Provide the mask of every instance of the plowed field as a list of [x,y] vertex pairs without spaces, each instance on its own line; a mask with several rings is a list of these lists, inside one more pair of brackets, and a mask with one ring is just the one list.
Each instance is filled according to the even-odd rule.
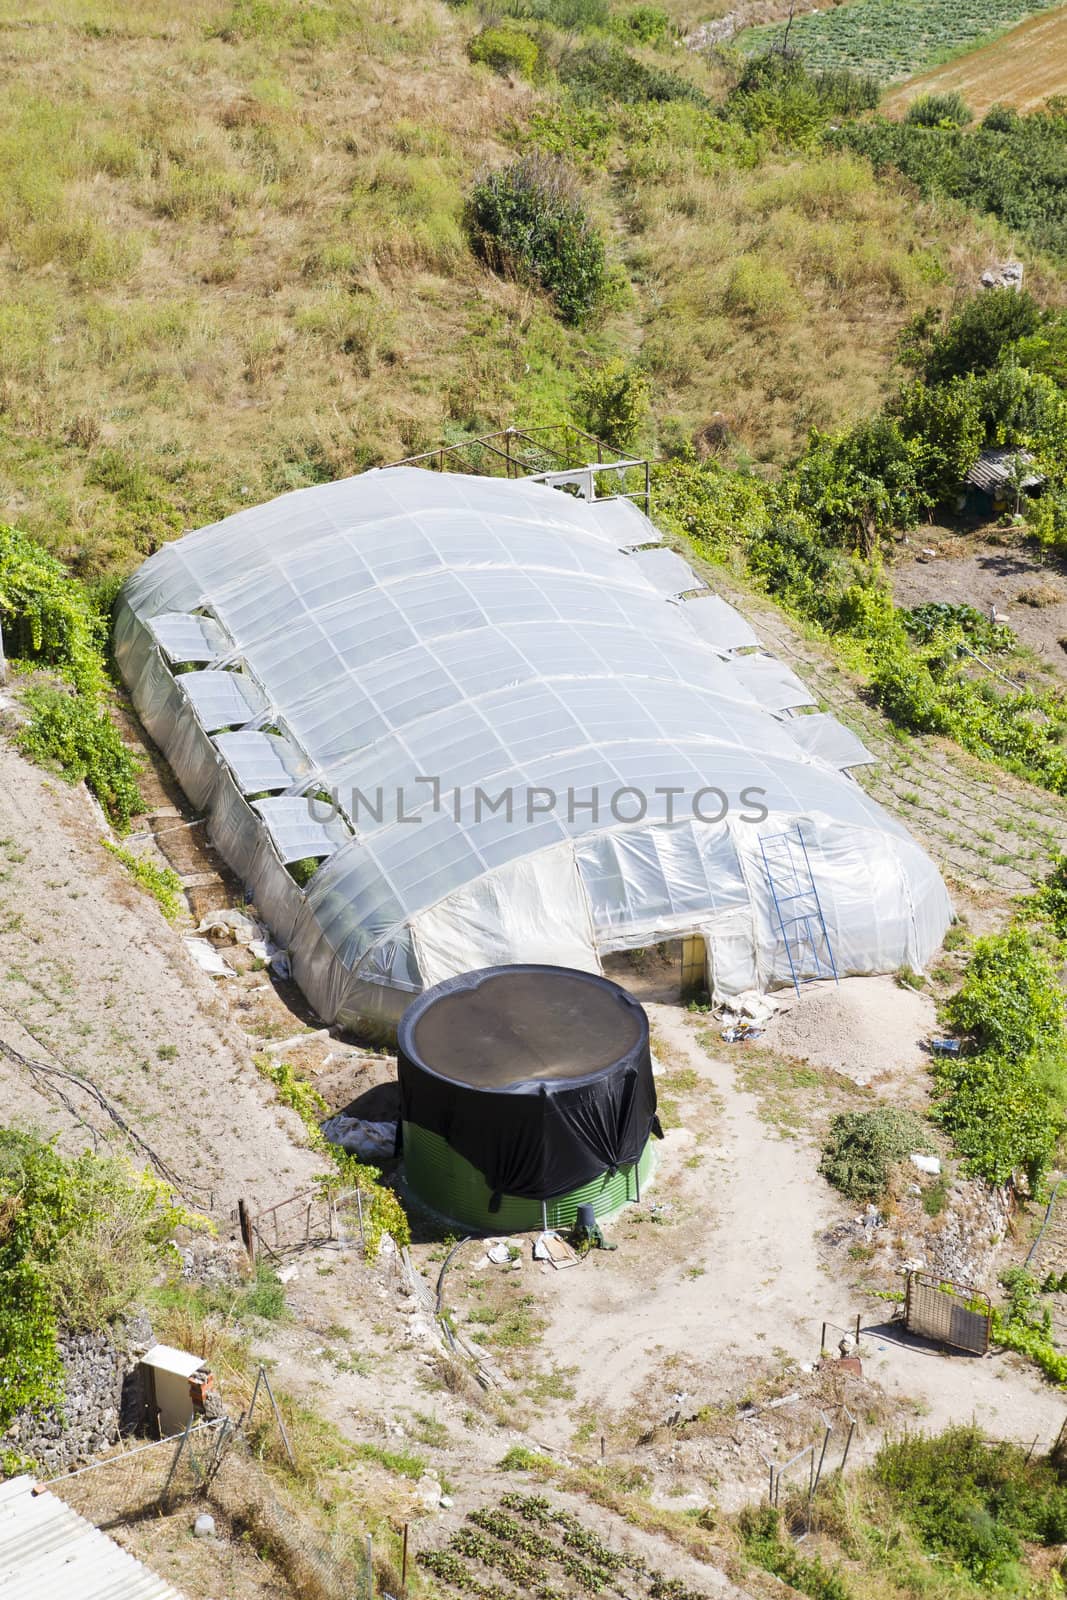
[[889,115],[902,115],[911,101],[922,94],[957,90],[979,117],[994,103],[1010,104],[1021,110],[1034,109],[1052,95],[1067,94],[1067,6],[1059,6],[1052,12],[1033,17],[977,50],[916,76],[892,90],[883,101],[882,109]]

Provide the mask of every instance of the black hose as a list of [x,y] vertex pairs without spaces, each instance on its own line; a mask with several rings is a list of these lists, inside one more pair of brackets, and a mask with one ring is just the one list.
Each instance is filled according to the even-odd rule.
[[463,1245],[470,1241],[473,1236],[463,1236],[449,1251],[442,1265],[437,1282],[436,1291],[436,1302],[435,1315],[440,1318],[442,1311],[442,1295],[444,1279],[448,1268],[453,1258]]

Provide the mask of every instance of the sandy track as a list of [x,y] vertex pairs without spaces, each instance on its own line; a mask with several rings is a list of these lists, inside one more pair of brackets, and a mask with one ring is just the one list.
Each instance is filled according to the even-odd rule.
[[[89,1078],[119,1105],[126,1119],[185,1181],[189,1198],[222,1219],[240,1195],[265,1205],[307,1186],[321,1165],[303,1145],[303,1131],[296,1116],[276,1104],[251,1062],[251,1047],[206,979],[191,965],[177,933],[99,844],[106,827],[83,789],[72,790],[27,763],[0,737],[0,1038],[24,1055],[56,1060]],[[70,1148],[89,1139],[54,1096],[37,1090],[25,1072],[0,1055],[0,1085],[6,1122],[61,1134]],[[93,1126],[108,1126],[96,1112]]]
[[[704,1147],[710,1159],[699,1169],[700,1227],[689,1231],[683,1260],[667,1239],[660,1255],[645,1251],[639,1276],[615,1269],[621,1255],[597,1261],[592,1269],[565,1273],[553,1283],[554,1313],[545,1341],[561,1361],[579,1364],[574,1380],[579,1401],[606,1419],[639,1405],[676,1356],[701,1364],[709,1385],[729,1392],[747,1363],[813,1362],[818,1357],[822,1320],[851,1328],[866,1298],[828,1270],[820,1256],[818,1236],[849,1211],[817,1174],[817,1157],[808,1140],[783,1140],[759,1114],[757,1097],[737,1087],[733,1062],[708,1055],[697,1038],[698,1024],[676,1006],[649,1006],[656,1033],[673,1055],[673,1069],[690,1068],[713,1087],[721,1103],[713,1146]],[[994,1435],[1024,1441],[1054,1439],[1063,1418],[1062,1396],[1014,1359],[1001,1353],[978,1361],[951,1355],[902,1337],[887,1308],[883,1327],[877,1314],[864,1312],[861,1348],[865,1374],[930,1430],[973,1417]],[[860,1457],[875,1449],[881,1432],[869,1429],[856,1447]],[[661,1178],[666,1181],[685,1153],[679,1150],[665,1158]],[[544,1433],[565,1444],[558,1422]],[[670,1186],[657,1180],[657,1196]]]

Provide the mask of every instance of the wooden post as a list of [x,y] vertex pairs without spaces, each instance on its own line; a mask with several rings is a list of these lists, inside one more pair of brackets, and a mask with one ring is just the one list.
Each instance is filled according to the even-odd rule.
[[372,1535],[368,1533],[366,1541],[367,1587],[367,1600],[374,1600],[374,1589],[373,1546]]
[[357,1207],[361,1244],[365,1251],[366,1245],[364,1225],[364,1220],[361,1190],[357,1187],[356,1191]]
[[861,1314],[857,1312],[856,1319],[855,1338],[858,1354],[860,1340],[861,1328]]
[[247,1252],[250,1262],[255,1263],[255,1244],[253,1227],[251,1217],[245,1200],[241,1197],[238,1201],[238,1218],[241,1237]]
[[409,1523],[405,1522],[403,1530],[402,1561],[401,1588],[402,1596],[406,1596],[407,1588],[408,1551],[409,1529]]
[[822,1324],[820,1344],[820,1356],[826,1351],[826,1332],[827,1324],[825,1319]]

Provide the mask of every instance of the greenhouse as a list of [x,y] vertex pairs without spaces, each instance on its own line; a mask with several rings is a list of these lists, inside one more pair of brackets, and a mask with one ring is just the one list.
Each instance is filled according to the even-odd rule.
[[722,996],[822,975],[921,969],[940,942],[952,912],[939,873],[918,845],[848,774],[871,757],[850,729],[812,708],[812,696],[790,668],[762,651],[746,619],[711,592],[628,498],[581,498],[548,484],[396,467],[294,492],[182,537],[153,554],[124,586],[116,619],[116,656],[142,720],[281,947],[313,1008],[326,1022],[394,1024],[415,993],[464,971],[500,964],[541,962],[600,973],[604,955],[686,937],[704,940],[709,987]]

